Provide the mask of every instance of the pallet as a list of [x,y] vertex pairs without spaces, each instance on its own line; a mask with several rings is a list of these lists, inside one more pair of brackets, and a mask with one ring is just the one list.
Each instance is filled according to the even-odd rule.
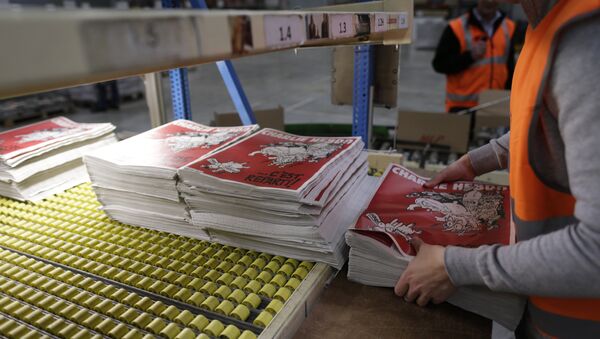
[[18,122],[24,121],[30,119],[46,119],[53,115],[67,114],[73,112],[73,105],[69,102],[54,105],[50,105],[46,107],[35,109],[36,108],[26,109],[16,109],[11,111],[5,112],[0,112],[1,116],[2,122],[3,127],[7,128],[11,128]]

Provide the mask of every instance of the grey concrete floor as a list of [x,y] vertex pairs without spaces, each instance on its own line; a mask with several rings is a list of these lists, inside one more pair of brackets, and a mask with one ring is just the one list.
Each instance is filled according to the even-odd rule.
[[[270,108],[280,105],[285,108],[285,123],[351,123],[352,106],[335,106],[331,104],[331,48],[314,48],[297,51],[285,51],[237,59],[233,61],[241,82],[251,104],[255,109]],[[398,109],[407,110],[443,112],[445,80],[443,76],[435,73],[431,67],[432,51],[417,50],[409,46],[402,46],[399,77],[398,108],[388,109],[375,107],[374,124],[394,126]],[[208,125],[215,112],[227,112],[235,110],[215,64],[205,64],[197,67],[189,73],[192,111],[194,120]],[[91,113],[88,109],[80,108],[68,118],[81,122],[100,122],[109,121],[115,124],[120,132],[133,133],[140,132],[151,128],[145,99],[136,101],[122,103],[119,111],[110,111],[103,113]],[[171,114],[169,84],[168,78],[163,78],[163,84],[168,118]]]

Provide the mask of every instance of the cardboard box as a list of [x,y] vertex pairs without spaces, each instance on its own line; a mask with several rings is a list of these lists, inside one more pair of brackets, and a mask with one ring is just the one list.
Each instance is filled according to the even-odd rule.
[[387,168],[389,164],[393,163],[403,165],[404,161],[403,154],[388,151],[384,151],[368,150],[368,160],[370,171],[374,174],[380,176]]
[[489,128],[506,127],[510,125],[510,119],[509,117],[493,115],[485,115],[477,113],[475,120],[475,125],[474,129],[479,130],[483,128]]
[[[508,126],[510,125],[510,100],[503,100],[491,106],[483,108],[477,111],[475,122],[475,130],[485,127],[492,128]],[[510,97],[510,91],[506,90],[485,90],[479,94],[479,105],[501,100]]]
[[[510,90],[500,90],[494,89],[492,90],[486,90],[482,91],[479,95],[479,105],[492,102],[497,101],[504,99],[510,98]],[[505,100],[497,103],[491,106],[484,108],[480,110],[486,114],[508,116],[510,111],[510,100]]]
[[[375,106],[382,106],[387,108],[396,107],[397,103],[398,89],[399,50],[394,46],[375,45],[375,55],[374,96],[373,101]],[[352,105],[353,101],[354,54],[354,46],[343,46],[333,48],[333,57],[331,95],[332,104],[337,105]]]
[[397,139],[398,143],[407,142],[414,142],[426,144],[441,145],[449,146],[452,152],[465,153],[468,149],[468,143],[470,123],[470,116],[442,113],[416,112],[409,112],[399,111],[396,129]]
[[[283,131],[285,127],[284,120],[284,111],[283,107],[279,106],[277,108],[260,110],[254,110],[254,114],[258,123],[261,128],[271,128]],[[214,112],[214,117],[213,124],[220,127],[227,126],[237,126],[241,125],[241,121],[237,112],[221,113]]]

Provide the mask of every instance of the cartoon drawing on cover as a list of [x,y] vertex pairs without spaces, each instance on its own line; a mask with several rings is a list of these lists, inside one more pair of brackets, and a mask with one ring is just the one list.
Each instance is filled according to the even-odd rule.
[[475,190],[471,190],[461,194],[453,194],[437,192],[418,192],[405,195],[409,198],[415,198],[414,203],[408,206],[407,210],[412,211],[418,208],[424,209],[430,212],[441,212],[443,216],[435,216],[436,220],[442,222],[442,230],[452,232],[462,235],[472,232],[480,231],[483,226],[490,230],[498,227],[498,220],[504,216],[504,212],[502,208],[503,196],[495,192],[483,192]]
[[315,162],[328,157],[334,152],[341,147],[340,145],[325,143],[318,143],[310,144],[298,142],[282,142],[273,144],[262,145],[260,150],[251,153],[248,155],[253,156],[257,154],[261,154],[267,157],[271,161],[271,165],[277,166],[281,168],[291,164],[303,162]]
[[415,225],[414,223],[406,224],[399,222],[397,218],[388,223],[383,222],[380,218],[376,213],[367,213],[367,218],[372,221],[375,226],[370,229],[374,230],[401,235],[405,240],[410,241],[414,235],[420,234],[422,231],[414,229]]
[[228,132],[205,133],[201,132],[183,132],[181,133],[176,133],[170,134],[165,140],[166,144],[175,152],[180,152],[189,149],[198,147],[207,148],[213,146],[218,145],[231,138],[236,133]]
[[35,141],[45,141],[53,139],[61,136],[62,135],[70,134],[77,130],[76,128],[74,129],[64,128],[53,128],[41,130],[22,135],[16,137],[20,139],[18,142],[19,144],[24,143]]
[[208,161],[211,164],[202,166],[209,169],[214,173],[218,173],[225,172],[234,174],[236,173],[240,173],[241,169],[248,168],[245,163],[237,163],[232,161],[221,163],[216,159],[212,158],[209,158]]

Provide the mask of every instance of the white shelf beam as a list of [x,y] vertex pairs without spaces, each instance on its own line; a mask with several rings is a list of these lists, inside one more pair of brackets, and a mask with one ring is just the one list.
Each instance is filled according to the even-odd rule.
[[[8,97],[130,76],[284,49],[369,42],[392,44],[408,43],[412,24],[412,0],[395,0],[386,8],[387,0],[374,2],[379,10],[362,12],[310,11],[214,11],[172,10],[64,10],[60,11],[10,10],[0,12],[0,98]],[[325,26],[328,31],[327,37],[321,37]],[[310,25],[310,15],[315,20],[315,26]],[[322,25],[324,14],[329,21]]]

